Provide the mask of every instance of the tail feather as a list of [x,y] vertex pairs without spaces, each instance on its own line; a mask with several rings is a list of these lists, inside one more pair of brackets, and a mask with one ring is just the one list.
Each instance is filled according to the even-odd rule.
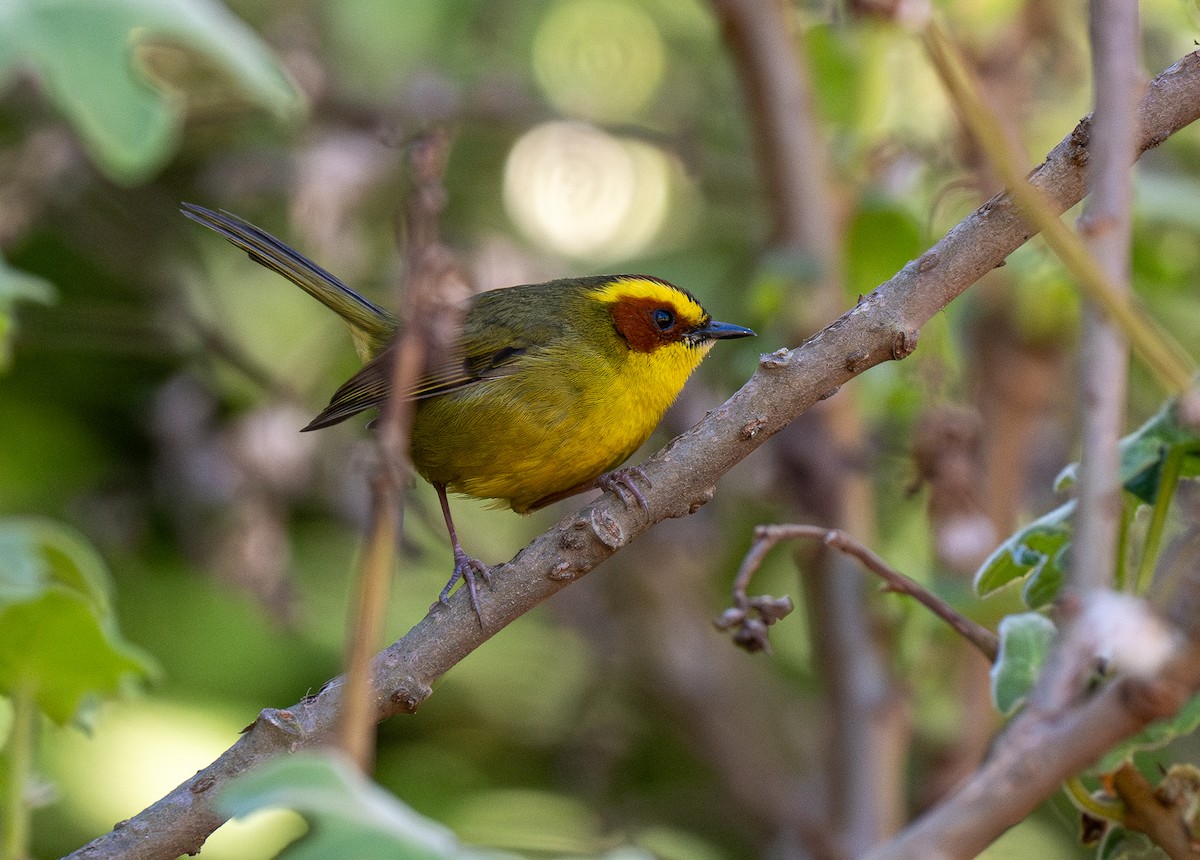
[[180,210],[185,216],[218,232],[233,244],[247,252],[251,259],[285,277],[342,317],[349,327],[360,355],[365,360],[382,352],[396,331],[399,322],[394,316],[357,293],[336,277],[292,248],[263,230],[227,212],[216,212],[194,204],[183,203]]

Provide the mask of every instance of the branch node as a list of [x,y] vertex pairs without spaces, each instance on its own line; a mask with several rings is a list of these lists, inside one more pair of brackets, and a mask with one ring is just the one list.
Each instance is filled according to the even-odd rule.
[[781,348],[771,353],[761,355],[759,362],[760,368],[766,371],[771,371],[783,369],[787,366],[790,352],[787,348]]
[[715,487],[710,485],[703,490],[700,495],[696,496],[689,504],[687,513],[690,515],[696,513],[699,509],[712,500],[715,494]]
[[574,568],[571,563],[565,560],[558,560],[546,574],[547,578],[557,582],[565,582],[570,581],[576,578],[577,572]]
[[910,330],[894,332],[891,353],[894,360],[901,360],[912,354],[916,350],[919,337],[918,331],[914,329]]
[[832,397],[840,391],[840,386],[836,386],[818,396],[818,401],[823,401],[828,399]]
[[937,267],[940,262],[940,255],[935,251],[928,251],[921,256],[917,262],[917,271],[920,273],[928,272]]
[[583,520],[576,520],[572,525],[571,530],[565,530],[560,536],[558,542],[560,548],[568,552],[576,552],[582,550],[585,545],[583,537],[580,533],[588,528],[588,523]]
[[765,416],[757,415],[749,419],[740,429],[740,434],[743,439],[753,439],[757,434],[767,423]]
[[770,654],[771,650],[768,635],[769,627],[792,612],[795,606],[789,596],[777,598],[767,595],[760,595],[743,601],[742,605],[728,608],[714,620],[714,626],[719,630],[724,631],[737,628],[732,638],[736,645],[752,653],[763,652]]
[[262,710],[254,724],[250,727],[267,726],[285,735],[295,738],[303,737],[305,732],[294,712],[287,709],[278,709],[268,708]]
[[593,509],[588,520],[588,525],[595,536],[603,545],[615,550],[625,543],[625,536],[619,523],[606,511]]
[[846,356],[845,363],[845,367],[848,372],[856,374],[867,368],[870,357],[870,353],[864,349],[859,349]]
[[411,684],[407,684],[394,690],[389,696],[389,700],[400,712],[410,714],[414,713],[422,702],[432,694],[432,689],[428,686],[412,679]]

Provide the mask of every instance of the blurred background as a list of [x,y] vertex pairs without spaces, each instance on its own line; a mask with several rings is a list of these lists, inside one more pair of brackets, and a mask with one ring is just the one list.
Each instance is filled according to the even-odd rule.
[[[760,353],[798,344],[922,251],[998,189],[961,131],[900,7],[868,2],[759,4],[793,52],[783,67],[808,93],[820,194],[800,200],[825,233],[789,223],[753,67],[757,53],[737,3],[690,0],[359,0],[349,1],[21,0],[0,32],[0,516],[40,515],[72,526],[98,550],[110,574],[120,634],[159,666],[151,685],[92,711],[89,731],[46,724],[38,764],[50,801],[34,817],[35,856],[59,856],[113,827],[213,760],[264,707],[289,705],[339,672],[347,599],[368,507],[374,447],[360,419],[314,434],[297,433],[359,363],[337,318],[177,210],[182,200],[231,211],[269,230],[384,306],[395,307],[404,269],[396,234],[407,189],[406,149],[435,128],[451,135],[442,235],[479,290],[579,274],[644,271],[686,287],[718,318],[753,327],[761,336],[724,345],[699,371],[646,450],[689,427],[750,377]],[[1075,292],[1054,259],[1033,241],[926,327],[914,357],[871,370],[737,467],[695,517],[665,523],[593,574],[504,630],[447,675],[418,713],[382,725],[376,780],[419,812],[451,826],[462,839],[534,856],[593,856],[626,844],[665,858],[826,857],[834,839],[866,845],[935,800],[977,763],[999,721],[987,697],[987,664],[915,604],[880,594],[850,565],[804,547],[774,552],[753,590],[794,596],[799,610],[772,629],[773,654],[744,654],[713,627],[756,523],[801,521],[848,527],[890,562],[988,625],[1016,605],[1005,596],[980,605],[970,597],[970,572],[1014,526],[1053,507],[1052,477],[1074,457]],[[963,0],[937,5],[1032,168],[1091,108],[1084,6],[1041,0]],[[1200,339],[1200,137],[1188,129],[1144,157],[1138,171],[1133,278],[1147,305],[1185,346]],[[452,566],[432,489],[414,486],[387,630],[395,639],[424,614]],[[574,499],[527,518],[452,499],[468,553],[499,563],[581,502]],[[1200,11],[1190,0],[1143,2],[1145,67],[1154,75],[1194,48]],[[1056,801],[1004,838],[987,856],[1075,857],[1076,818],[1067,803]],[[268,858],[304,826],[283,812],[222,828],[202,857]],[[1130,427],[1159,408],[1159,391],[1134,368]]]

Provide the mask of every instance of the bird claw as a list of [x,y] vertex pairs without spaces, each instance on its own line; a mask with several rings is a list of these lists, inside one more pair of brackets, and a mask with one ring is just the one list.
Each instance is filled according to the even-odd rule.
[[448,597],[460,579],[464,582],[467,588],[471,605],[482,629],[484,621],[479,602],[476,577],[481,578],[488,587],[492,589],[492,580],[490,568],[479,560],[470,557],[460,549],[456,548],[454,573],[441,592],[437,601],[431,609],[441,605],[448,605]]
[[650,485],[650,479],[640,467],[630,467],[625,469],[616,470],[599,476],[595,481],[602,490],[614,492],[622,501],[628,510],[633,507],[630,500],[630,495],[642,509],[649,510],[648,501],[633,479],[638,477]]

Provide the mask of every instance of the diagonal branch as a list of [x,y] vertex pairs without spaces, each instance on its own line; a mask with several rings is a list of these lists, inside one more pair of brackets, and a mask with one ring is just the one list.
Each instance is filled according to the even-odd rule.
[[[626,509],[612,493],[573,513],[497,570],[486,616],[493,626],[482,630],[464,594],[455,595],[446,609],[433,612],[374,660],[374,698],[379,719],[416,709],[431,693],[431,684],[493,634],[595,567],[658,522],[691,513],[711,498],[717,480],[802,412],[858,374],[882,362],[906,357],[915,349],[918,331],[928,320],[1034,234],[1007,195],[998,195],[954,228],[918,260],[910,263],[839,319],[794,350],[780,350],[763,357],[755,374],[733,397],[645,462],[647,509]],[[129,821],[70,855],[74,858],[169,858],[195,851],[224,818],[213,808],[214,792],[234,776],[274,756],[328,742],[341,693],[333,683],[320,693],[285,710],[266,709],[244,735],[214,762]],[[1200,116],[1200,55],[1193,52],[1153,81],[1139,107],[1138,151],[1143,153]],[[1056,147],[1029,179],[1063,212],[1084,196],[1087,120]]]

